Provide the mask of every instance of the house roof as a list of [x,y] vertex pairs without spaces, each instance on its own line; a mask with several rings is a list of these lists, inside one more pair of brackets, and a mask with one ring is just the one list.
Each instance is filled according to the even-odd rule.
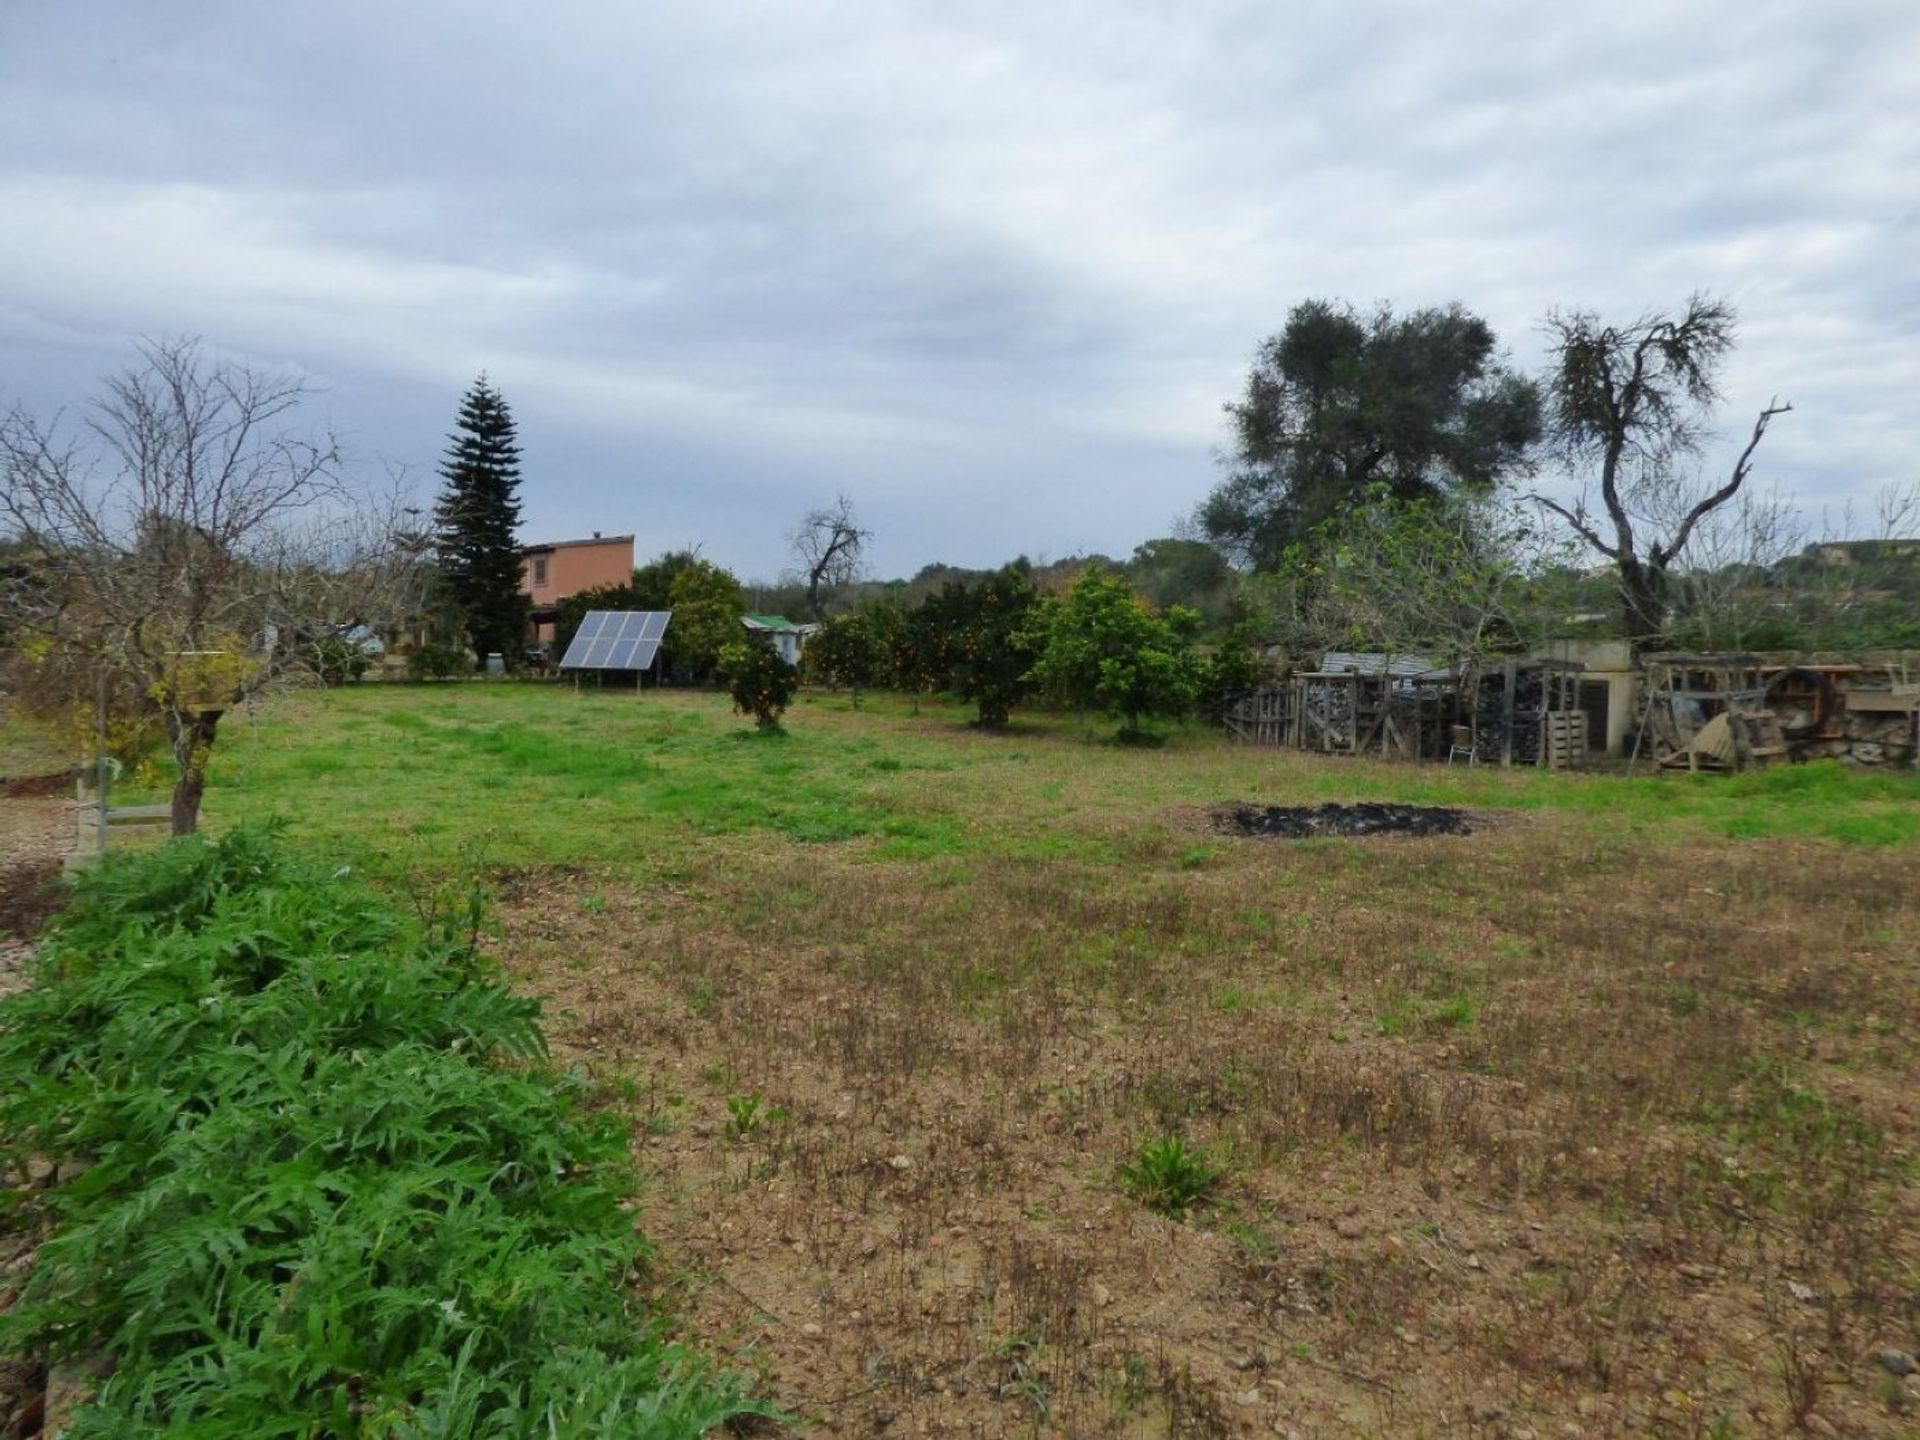
[[597,537],[528,544],[521,547],[522,556],[540,552],[546,552],[564,548],[605,545],[631,544],[636,537],[632,534]]
[[748,628],[772,631],[787,631],[796,630],[800,628],[783,616],[764,614],[748,614],[743,617],[743,622]]

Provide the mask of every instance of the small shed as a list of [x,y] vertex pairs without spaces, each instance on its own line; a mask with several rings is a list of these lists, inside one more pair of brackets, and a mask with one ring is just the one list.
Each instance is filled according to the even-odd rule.
[[742,617],[742,624],[750,633],[768,638],[781,658],[791,667],[800,664],[806,641],[821,628],[816,624],[792,622],[782,615],[749,614]]

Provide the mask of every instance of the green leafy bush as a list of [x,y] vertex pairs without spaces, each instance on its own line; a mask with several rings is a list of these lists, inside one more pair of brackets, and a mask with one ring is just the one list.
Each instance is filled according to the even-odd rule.
[[407,659],[407,675],[412,681],[454,679],[473,671],[473,657],[466,651],[448,645],[430,644],[415,650]]
[[634,1305],[626,1281],[647,1253],[623,1204],[629,1181],[624,1133],[578,1109],[573,1085],[543,1069],[537,1001],[516,997],[473,947],[470,912],[424,928],[346,876],[291,859],[268,833],[243,830],[213,844],[196,839],[116,858],[80,880],[73,903],[40,950],[32,988],[0,1004],[0,1141],[10,1152],[84,1164],[81,1175],[46,1197],[54,1227],[15,1305],[0,1318],[0,1352],[105,1353],[113,1367],[70,1432],[73,1436],[694,1436],[746,1406]]
[[1196,1205],[1205,1201],[1225,1172],[1223,1167],[1214,1164],[1200,1147],[1189,1147],[1179,1136],[1169,1136],[1143,1143],[1134,1161],[1120,1165],[1118,1175],[1124,1186],[1150,1208],[1172,1217],[1182,1217]]
[[1124,738],[1138,739],[1143,717],[1183,715],[1194,703],[1196,682],[1189,643],[1199,617],[1180,606],[1162,616],[1132,591],[1124,575],[1092,567],[1082,574],[1058,603],[1046,609],[1037,623],[1041,651],[1028,679],[1055,698],[1077,708],[1104,710],[1122,717]]
[[1265,678],[1263,662],[1252,644],[1250,626],[1237,626],[1224,636],[1197,669],[1200,709],[1211,724],[1222,725],[1229,711],[1241,700],[1259,688]]
[[796,668],[786,663],[767,640],[757,637],[722,647],[719,657],[720,668],[738,712],[752,716],[761,732],[779,732],[780,718],[798,690],[799,674]]

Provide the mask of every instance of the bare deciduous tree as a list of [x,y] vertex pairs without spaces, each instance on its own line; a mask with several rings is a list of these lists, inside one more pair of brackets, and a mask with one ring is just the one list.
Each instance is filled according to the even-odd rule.
[[1760,411],[1749,438],[1723,483],[1701,481],[1689,468],[1699,453],[1713,406],[1719,399],[1716,375],[1735,338],[1735,313],[1725,301],[1695,294],[1679,317],[1650,313],[1624,325],[1610,325],[1588,312],[1555,313],[1545,324],[1552,341],[1553,368],[1547,380],[1551,435],[1572,467],[1586,470],[1581,496],[1570,505],[1540,494],[1532,498],[1565,521],[1579,539],[1612,563],[1618,571],[1622,616],[1628,637],[1638,647],[1658,646],[1666,637],[1672,576],[1704,520],[1739,494],[1752,472],[1754,456],[1772,420],[1792,407],[1774,400]]
[[[1696,522],[1686,553],[1674,566],[1670,585],[1669,638],[1701,650],[1728,650],[1777,641],[1787,624],[1781,567],[1805,545],[1806,534],[1799,508],[1789,496],[1776,489],[1747,489]],[[1672,513],[1668,528],[1676,526],[1685,516]],[[1687,499],[1681,495],[1670,498],[1677,508]]]
[[422,568],[395,537],[402,530],[399,498],[355,496],[339,477],[339,450],[330,435],[296,429],[296,414],[308,391],[300,380],[209,357],[193,338],[142,342],[140,363],[111,378],[76,427],[15,410],[0,421],[0,525],[19,543],[23,577],[4,592],[9,630],[35,639],[60,674],[107,676],[163,722],[178,771],[171,802],[174,833],[194,831],[217,727],[225,711],[308,662],[314,642],[335,637],[354,622],[376,625],[398,617]]
[[850,500],[842,493],[833,506],[808,511],[791,536],[791,552],[806,586],[808,605],[814,621],[823,621],[825,600],[860,577],[865,544],[872,538],[871,532],[858,525]]
[[1798,560],[1787,567],[1801,627],[1814,645],[1835,648],[1909,645],[1920,626],[1920,482],[1888,482],[1875,492],[1865,514],[1851,501],[1836,509],[1823,509],[1821,535],[1806,546]]

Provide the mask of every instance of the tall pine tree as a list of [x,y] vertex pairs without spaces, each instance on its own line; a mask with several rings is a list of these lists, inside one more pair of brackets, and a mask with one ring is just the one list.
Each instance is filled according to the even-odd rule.
[[517,532],[520,517],[518,449],[514,422],[503,398],[482,375],[464,396],[440,473],[445,483],[437,504],[436,555],[447,593],[479,661],[496,651],[514,668],[521,662],[527,627],[527,600],[522,591],[522,564]]

